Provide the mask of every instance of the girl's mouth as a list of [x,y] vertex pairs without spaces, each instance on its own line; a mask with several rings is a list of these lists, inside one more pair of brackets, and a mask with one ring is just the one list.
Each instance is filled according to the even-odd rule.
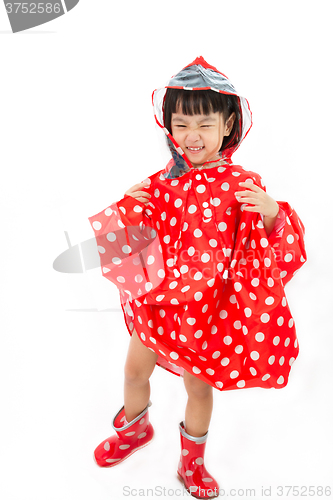
[[188,150],[192,153],[197,153],[203,150],[204,146],[200,146],[202,147],[187,147]]

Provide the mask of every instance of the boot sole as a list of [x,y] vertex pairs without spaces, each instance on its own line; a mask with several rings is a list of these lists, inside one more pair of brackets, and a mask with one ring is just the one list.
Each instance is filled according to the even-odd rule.
[[211,499],[216,498],[220,495],[219,494],[215,495],[214,493],[212,496],[198,496],[196,495],[187,488],[184,480],[177,470],[177,476],[179,480],[184,486],[187,492],[192,496],[198,499]]
[[128,458],[134,453],[147,446],[153,441],[154,437],[154,434],[151,439],[148,442],[141,446],[131,451],[131,453],[126,456],[118,461],[111,464],[105,465],[99,465],[96,460],[95,454],[93,454],[93,457],[96,464],[99,468],[108,468],[113,467],[119,464],[124,461]]

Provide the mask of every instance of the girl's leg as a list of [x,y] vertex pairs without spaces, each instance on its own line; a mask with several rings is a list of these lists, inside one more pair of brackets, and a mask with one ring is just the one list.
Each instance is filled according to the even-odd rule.
[[185,413],[185,420],[186,432],[192,436],[197,437],[203,436],[207,433],[212,413],[213,403],[213,387],[186,371],[184,371],[184,383],[188,396],[188,400]]
[[146,407],[149,401],[150,393],[150,388],[149,379],[154,369],[158,355],[146,347],[139,338],[135,329],[134,329],[131,337],[125,365],[124,397],[125,415],[128,422],[129,422],[139,415]]

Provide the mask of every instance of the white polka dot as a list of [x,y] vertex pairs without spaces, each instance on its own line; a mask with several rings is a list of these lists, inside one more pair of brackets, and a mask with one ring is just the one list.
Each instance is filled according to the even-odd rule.
[[258,259],[254,259],[253,261],[253,265],[255,268],[259,268],[260,264]]
[[270,378],[270,374],[265,374],[262,378],[263,381],[265,381],[269,379]]
[[157,274],[160,278],[164,278],[165,276],[165,271],[163,269],[159,269],[157,273]]
[[287,276],[287,271],[281,271],[280,273],[280,277],[283,278],[286,276]]
[[255,338],[257,342],[261,342],[263,341],[265,337],[263,333],[262,332],[258,332],[255,336]]
[[205,305],[204,305],[203,309],[202,307],[202,312],[205,313],[208,309],[208,304],[207,304]]
[[252,314],[252,310],[250,308],[246,307],[244,310],[245,316],[249,318]]
[[227,224],[225,222],[221,222],[220,224],[219,222],[218,229],[222,232],[224,232],[227,228]]
[[200,272],[196,272],[193,278],[194,280],[198,281],[202,279],[202,273]]
[[235,321],[233,325],[235,329],[241,329],[242,326],[240,321],[238,320],[236,321]]
[[287,241],[290,245],[291,244],[294,242],[294,236],[290,234],[287,236]]
[[173,226],[175,226],[177,222],[177,218],[175,217],[173,217],[170,221],[170,225]]
[[257,278],[253,278],[251,282],[251,284],[253,287],[257,287],[259,284],[259,279]]
[[248,334],[248,330],[246,326],[244,325],[243,324],[242,330],[244,335],[247,335]]
[[195,332],[194,336],[195,338],[199,338],[203,335],[203,331],[201,330],[199,330]]
[[108,241],[112,242],[116,240],[116,236],[115,233],[111,232],[107,234],[106,237]]
[[113,211],[110,207],[108,208],[104,211],[104,213],[106,216],[110,216],[113,212]]
[[289,318],[288,325],[290,328],[292,327],[294,323],[293,318],[291,318],[290,320]]
[[250,354],[251,359],[254,360],[258,360],[259,358],[259,353],[256,351],[252,351]]
[[171,238],[170,239],[170,235],[165,235],[167,236],[164,236],[163,240],[167,245],[169,243]]
[[170,358],[174,359],[172,360],[177,360],[179,357],[178,353],[174,352],[171,352],[170,354]]
[[170,303],[174,305],[178,305],[179,303],[177,299],[175,298],[174,298],[170,300]]
[[98,252],[102,254],[106,253],[105,252],[105,248],[102,246],[97,246]]
[[221,200],[218,198],[213,198],[215,199],[211,199],[211,204],[216,207],[220,205],[221,204]]
[[121,276],[118,276],[117,279],[118,282],[123,283],[125,282],[125,278]]
[[174,205],[177,209],[178,208],[182,205],[182,199],[179,198],[175,200]]
[[252,375],[255,376],[257,373],[258,372],[254,369],[256,368],[250,367],[249,369]]
[[214,324],[211,329],[211,334],[214,335],[216,334],[218,330],[216,326]]
[[181,289],[181,292],[184,293],[190,289],[190,287],[191,286],[187,285]]
[[187,273],[189,269],[187,265],[183,265],[182,267],[181,265],[180,272],[183,274]]
[[194,230],[194,233],[193,233],[196,238],[197,238],[201,237],[203,233],[202,232],[201,230],[197,228],[197,229]]
[[[210,218],[212,217],[212,213],[211,209],[208,208],[204,210],[204,215],[206,218]],[[205,222],[207,222],[206,220]]]
[[275,336],[273,340],[273,344],[276,346],[278,345],[280,341],[280,337],[279,336]]
[[202,262],[207,263],[210,259],[210,255],[207,253],[203,253],[205,254],[202,254],[201,258]]
[[194,318],[187,318],[187,320],[186,320],[189,325],[194,325],[196,323],[196,319]]
[[203,296],[202,292],[196,292],[194,295],[194,299],[197,301],[200,301],[201,300]]
[[122,262],[120,258],[116,257],[112,258],[112,263],[116,264],[117,265],[121,264],[121,262]]
[[288,347],[288,346],[290,342],[290,338],[289,337],[285,339],[284,346],[287,347]]
[[204,193],[206,190],[206,188],[204,184],[201,184],[197,186],[196,191],[199,193]]
[[243,346],[241,345],[239,345],[235,347],[235,351],[238,355],[239,354],[243,352]]
[[212,358],[215,359],[217,359],[220,355],[221,354],[220,351],[216,351],[212,354]]
[[250,291],[249,296],[252,300],[257,300],[257,298],[255,294],[251,292]]
[[98,221],[94,221],[92,225],[95,230],[100,230],[102,226],[102,224]]
[[264,260],[264,263],[266,267],[270,267],[271,265],[271,261],[270,259],[266,257]]
[[195,205],[190,205],[188,209],[188,212],[191,214],[195,213],[197,210],[197,206]]
[[201,370],[197,367],[196,366],[192,367],[192,369],[193,373],[197,374],[201,373]]
[[187,342],[187,337],[181,334],[179,337],[179,339],[183,342]]
[[225,357],[221,360],[221,364],[222,366],[226,366],[228,365],[230,361],[229,358]]
[[242,388],[245,386],[245,381],[243,380],[241,380],[236,383],[237,387]]
[[230,378],[231,378],[233,379],[238,377],[239,376],[239,372],[237,370],[233,370],[230,374]]
[[291,357],[289,361],[289,364],[290,366],[294,363],[295,359],[294,357]]
[[273,287],[274,285],[274,281],[270,276],[267,281],[268,288],[269,287]]
[[263,313],[260,318],[263,323],[267,323],[270,319],[270,318],[269,314],[265,313]]
[[280,385],[284,383],[284,378],[285,377],[281,376],[277,379],[277,383]]
[[159,295],[156,297],[156,301],[160,302],[161,301],[162,301],[165,296],[166,295]]
[[285,358],[283,355],[279,360],[279,364],[282,366],[284,364]]
[[207,285],[210,287],[214,286],[215,282],[215,279],[214,278],[210,279],[208,282],[207,280]]
[[265,300],[265,304],[268,305],[272,305],[274,302],[274,298],[272,296],[268,296]]
[[211,239],[210,241],[209,239],[209,245],[214,248],[217,246],[217,241],[215,239]]
[[286,262],[288,262],[292,261],[293,257],[294,256],[290,253],[287,253],[284,258],[285,263]]
[[223,341],[226,345],[230,345],[232,342],[232,338],[229,336],[225,336],[223,340]]
[[229,183],[225,182],[221,185],[221,189],[224,191],[228,191],[230,186],[229,187]]
[[225,319],[226,318],[228,314],[226,310],[221,310],[219,314],[219,315],[221,319]]
[[143,209],[144,208],[138,205],[136,205],[133,207],[133,211],[136,213],[138,213],[142,212]]
[[268,362],[271,366],[273,364],[275,360],[275,356],[273,355],[268,358]]
[[236,292],[239,292],[242,288],[242,287],[241,283],[237,282],[235,283],[234,284],[234,288]]
[[140,334],[140,335],[143,341],[147,340],[146,339],[145,335],[142,331]]
[[264,248],[268,246],[268,240],[265,238],[261,238],[260,243],[260,245]]
[[223,383],[221,381],[217,381],[216,383],[215,381],[215,385],[219,388],[222,388],[223,387]]
[[277,324],[280,326],[282,326],[284,322],[284,319],[281,315],[277,320]]
[[124,245],[122,248],[123,253],[131,253],[132,251],[131,247],[128,245]]

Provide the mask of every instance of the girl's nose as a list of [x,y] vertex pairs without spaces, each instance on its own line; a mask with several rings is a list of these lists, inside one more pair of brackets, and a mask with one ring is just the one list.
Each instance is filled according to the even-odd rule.
[[191,131],[190,130],[187,136],[187,139],[192,142],[194,142],[200,140],[200,135],[198,131],[194,130]]

